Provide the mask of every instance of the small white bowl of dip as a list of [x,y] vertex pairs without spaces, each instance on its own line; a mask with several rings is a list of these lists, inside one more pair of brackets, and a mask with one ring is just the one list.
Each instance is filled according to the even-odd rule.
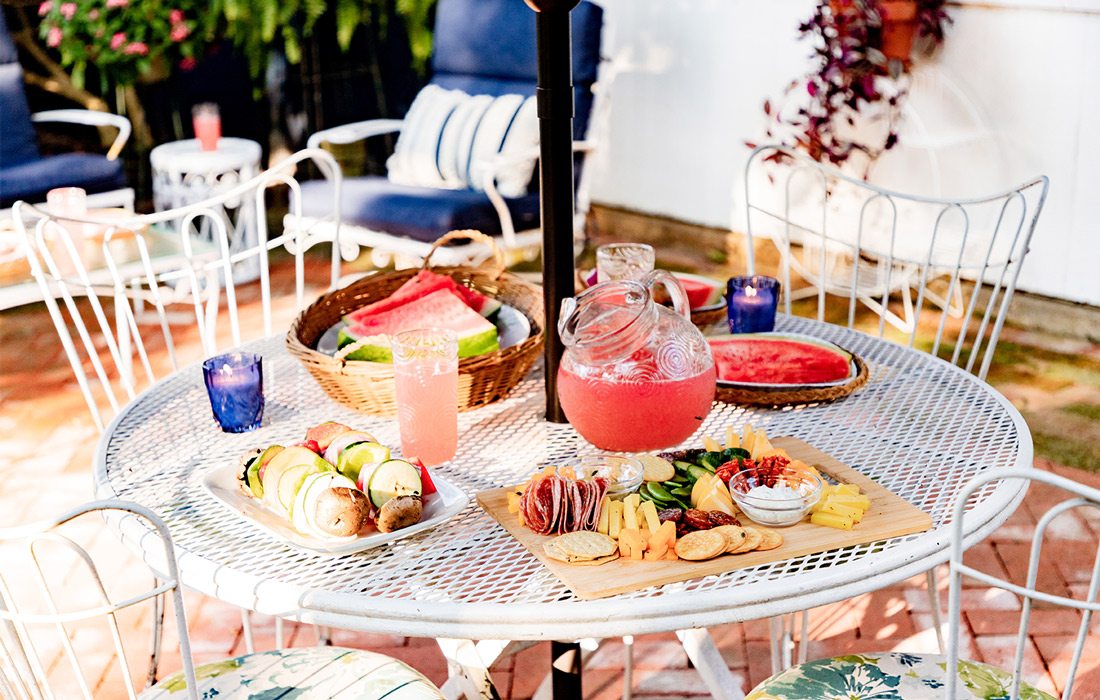
[[824,481],[811,471],[780,468],[764,470],[749,468],[733,474],[728,484],[732,498],[743,513],[751,520],[762,525],[778,527],[790,526],[800,522],[819,500],[824,487]]

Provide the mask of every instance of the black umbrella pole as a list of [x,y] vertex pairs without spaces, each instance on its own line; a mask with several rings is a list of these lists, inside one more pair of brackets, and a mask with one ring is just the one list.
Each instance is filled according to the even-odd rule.
[[543,285],[546,325],[545,364],[546,372],[546,419],[553,422],[567,422],[558,400],[556,384],[558,368],[564,349],[556,329],[562,300],[574,295],[573,221],[574,213],[574,175],[572,146],[574,105],[572,80],[570,11],[576,2],[528,0],[534,6],[544,6],[537,14],[538,74],[537,102],[540,125],[540,150],[541,219],[543,234]]

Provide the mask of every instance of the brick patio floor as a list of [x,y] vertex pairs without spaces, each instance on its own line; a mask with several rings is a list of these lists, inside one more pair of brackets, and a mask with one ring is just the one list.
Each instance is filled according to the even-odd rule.
[[[42,305],[0,312],[0,526],[34,520],[91,498],[89,465],[98,438]],[[922,575],[894,587],[811,611],[809,657],[878,650],[933,651],[936,647]],[[1015,596],[974,587],[966,590],[964,638],[968,657],[1006,666],[1011,664],[1020,602]],[[706,690],[672,634],[640,636],[634,640],[635,670],[633,688],[635,698],[706,697]],[[1100,519],[1071,515],[1059,520],[1051,559],[1042,563],[1040,582],[1047,591],[1084,595],[1100,529]],[[1078,619],[1076,613],[1040,607],[1035,611],[1025,661],[1025,677],[1045,690],[1059,690]],[[972,563],[996,573],[1024,571],[1031,526],[1053,499],[1048,489],[1035,487],[1021,507],[990,540],[971,550]],[[189,593],[187,602],[194,656],[198,663],[244,652],[239,611],[216,600]],[[712,634],[729,666],[748,689],[771,673],[766,622],[715,627]],[[380,651],[405,660],[441,684],[446,676],[446,665],[434,641],[335,630],[333,643]],[[87,678],[100,698],[124,698],[105,628],[78,628],[74,643],[84,663]],[[549,647],[543,643],[501,661],[492,671],[500,693],[509,698],[530,698],[549,669]],[[607,640],[589,660],[584,677],[585,697],[612,698],[622,694],[623,647],[619,640]],[[1100,621],[1095,620],[1074,698],[1100,699]],[[99,533],[90,548],[119,580],[107,585],[124,585],[135,569],[126,552],[110,534]],[[124,619],[124,634],[138,649],[132,658],[139,669],[148,618],[142,611]],[[51,676],[60,685],[59,697],[69,697],[74,681],[56,648],[45,647]],[[285,628],[286,644],[296,646],[316,644],[314,628],[288,623]],[[273,620],[258,615],[254,620],[257,649],[272,648],[275,634]],[[55,579],[73,603],[84,591],[76,572],[59,569]],[[1100,476],[1039,461],[1038,466],[1100,488]],[[169,651],[161,667],[165,672],[179,669],[178,651]],[[284,328],[291,314],[285,300],[280,317]],[[197,352],[193,338],[186,350]],[[946,590],[939,591],[946,607]],[[91,529],[76,532],[90,537]]]

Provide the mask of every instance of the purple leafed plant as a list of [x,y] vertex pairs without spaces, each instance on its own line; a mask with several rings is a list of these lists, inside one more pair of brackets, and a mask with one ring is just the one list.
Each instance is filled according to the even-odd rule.
[[[863,153],[868,164],[898,143],[897,125],[901,103],[906,94],[906,83],[901,79],[909,70],[908,56],[891,58],[884,52],[886,35],[884,19],[890,14],[889,4],[881,0],[820,0],[812,16],[799,27],[800,36],[814,41],[815,70],[804,78],[793,81],[787,88],[788,95],[804,89],[806,102],[791,114],[781,113],[767,100],[763,110],[769,118],[768,138],[775,138],[776,125],[785,125],[788,143],[806,152],[816,160],[840,166],[856,153]],[[928,55],[943,42],[945,27],[951,22],[944,9],[945,0],[915,0],[916,14],[908,28],[898,27],[901,31],[915,31],[915,51]],[[854,127],[856,115],[869,106],[881,106],[887,127],[882,142],[867,143],[840,132],[846,127]],[[776,153],[770,158],[779,159],[783,154]]]

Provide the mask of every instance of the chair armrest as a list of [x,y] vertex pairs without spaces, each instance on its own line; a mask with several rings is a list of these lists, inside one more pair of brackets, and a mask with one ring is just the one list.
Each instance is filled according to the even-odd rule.
[[120,154],[132,131],[131,122],[125,117],[105,112],[81,109],[56,109],[36,113],[31,116],[32,122],[60,122],[100,127],[104,126],[116,128],[119,132],[106,155],[109,160],[115,160]]
[[[514,164],[526,161],[533,157],[538,158],[540,154],[540,148],[536,147],[528,150],[507,155],[500,155],[490,159],[487,165],[482,185],[484,192],[490,200],[500,219],[502,234],[506,247],[515,247],[515,232],[511,214],[503,197],[499,192],[496,185],[497,176],[500,171]],[[589,140],[572,142],[572,149],[574,153],[589,153],[595,149],[595,143]]]
[[374,119],[344,125],[323,130],[312,134],[307,141],[307,148],[319,148],[322,143],[343,144],[350,144],[371,137],[400,131],[403,125],[403,120],[391,119]]

